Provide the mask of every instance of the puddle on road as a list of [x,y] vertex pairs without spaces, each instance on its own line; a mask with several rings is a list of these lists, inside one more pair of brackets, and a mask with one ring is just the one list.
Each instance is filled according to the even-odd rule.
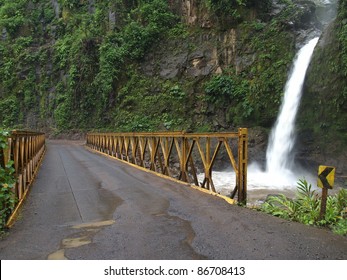
[[168,206],[166,210],[165,208],[165,212],[153,214],[152,215],[156,217],[162,218],[173,221],[176,225],[178,229],[179,227],[185,235],[185,238],[180,241],[182,248],[190,251],[191,258],[195,260],[203,259],[207,259],[207,257],[203,255],[196,252],[192,244],[196,236],[196,234],[191,224],[191,222],[173,214],[174,213],[169,213],[168,209],[169,207]]
[[86,223],[78,225],[73,226],[72,228],[76,229],[80,229],[87,228],[89,229],[102,227],[111,225],[115,223],[115,220],[105,220],[107,221],[103,221],[91,223]]
[[53,253],[48,256],[48,260],[67,260],[67,259],[64,254],[65,254],[65,249],[60,249],[62,250],[59,250]]
[[107,221],[102,221],[91,223],[85,223],[73,226],[72,229],[82,229],[83,231],[72,235],[79,235],[76,237],[66,238],[61,241],[61,247],[58,251],[54,252],[47,257],[48,260],[65,260],[69,259],[65,255],[65,249],[77,248],[86,245],[91,244],[92,240],[96,233],[97,233],[104,227],[109,226],[115,223],[115,220],[105,220]]
[[192,259],[196,260],[200,260],[207,259],[207,257],[197,252],[196,251],[192,244],[196,236],[196,234],[189,220],[186,220],[180,217],[171,215],[168,213],[166,217],[167,218],[176,222],[179,228],[180,227],[186,235],[184,239],[182,239],[180,243],[183,248],[187,248],[190,252],[191,256]]
[[75,238],[71,238],[63,239],[62,242],[62,246],[65,248],[74,248],[89,244],[90,244],[92,240],[87,236],[83,236]]

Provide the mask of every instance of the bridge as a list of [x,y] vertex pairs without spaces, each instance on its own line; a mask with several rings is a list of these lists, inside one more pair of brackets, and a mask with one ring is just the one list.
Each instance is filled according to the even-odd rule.
[[[246,168],[247,134],[245,130],[230,134],[197,134],[175,133],[171,134],[153,133],[136,134],[94,133],[88,134],[85,141],[45,140],[44,135],[27,132],[14,132],[9,139],[9,146],[1,155],[2,164],[13,159],[17,178],[14,194],[19,198],[18,206],[8,222],[10,232],[0,240],[0,259],[7,259],[346,259],[347,239],[324,230],[282,220],[257,211],[238,206],[232,202],[244,203],[246,199]],[[219,159],[224,162],[223,150],[231,166],[238,174],[230,199],[215,194],[212,169]],[[202,172],[201,183],[197,177],[197,169]]]

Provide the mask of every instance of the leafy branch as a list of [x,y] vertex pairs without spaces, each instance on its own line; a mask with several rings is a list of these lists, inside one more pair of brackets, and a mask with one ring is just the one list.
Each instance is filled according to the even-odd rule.
[[12,212],[15,206],[16,200],[14,194],[13,189],[15,185],[15,179],[14,174],[15,170],[13,166],[13,161],[10,161],[4,164],[4,158],[3,151],[8,147],[7,141],[9,134],[9,132],[0,129],[0,233],[4,230],[7,220],[9,216]]
[[306,180],[299,180],[297,188],[297,199],[290,199],[281,194],[281,195],[269,197],[265,203],[261,207],[261,211],[289,220],[299,222],[307,225],[324,226],[329,227],[334,232],[341,235],[347,235],[347,190],[341,189],[336,195],[328,197],[327,201],[326,214],[323,220],[319,219],[321,203],[320,197]]

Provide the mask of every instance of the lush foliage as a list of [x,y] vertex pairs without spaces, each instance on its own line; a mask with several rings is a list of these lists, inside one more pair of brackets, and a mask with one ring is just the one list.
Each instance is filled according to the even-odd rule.
[[226,102],[230,102],[233,98],[237,98],[237,94],[234,92],[234,88],[233,81],[230,76],[218,75],[219,76],[215,76],[205,84],[205,91],[207,95],[207,101],[215,103],[221,103],[218,105],[222,105],[226,103]]
[[6,1],[6,0],[0,2],[1,7],[0,14],[0,26],[6,28],[6,29],[10,36],[14,36],[19,30],[27,21],[27,19],[25,16],[24,10],[26,6],[26,2],[25,0],[15,1]]
[[240,46],[243,53],[250,53],[255,55],[245,56],[243,61],[239,65],[237,74],[233,68],[225,69],[223,76],[213,76],[210,81],[206,82],[204,90],[207,96],[207,100],[225,108],[225,114],[229,123],[235,126],[253,126],[257,125],[267,127],[271,127],[278,113],[283,93],[283,89],[295,52],[295,47],[293,43],[292,36],[285,24],[287,22],[295,22],[298,17],[298,9],[294,4],[290,4],[276,17],[269,22],[251,21],[245,21],[239,25],[242,42]]
[[13,163],[14,162],[10,161],[5,164],[4,163],[3,151],[7,148],[7,139],[10,134],[6,131],[0,129],[0,233],[4,230],[5,225],[9,216],[12,212],[14,208],[15,204],[15,197],[13,193],[13,189],[15,181],[14,176],[14,172]]
[[305,180],[299,180],[297,188],[297,199],[290,199],[281,194],[281,195],[269,197],[266,202],[262,205],[261,210],[267,213],[286,219],[303,223],[309,225],[326,226],[332,229],[336,233],[343,235],[347,235],[347,190],[341,189],[338,194],[332,196],[328,196],[326,209],[326,213],[324,219],[320,219],[321,200],[318,194],[314,191],[309,183]]
[[[338,41],[339,40],[342,51],[341,52],[341,69],[343,74],[347,79],[347,20],[346,22],[347,14],[347,1],[345,0],[341,0],[340,3],[338,18],[339,20]],[[347,88],[345,88],[343,94],[344,98],[346,103],[347,99]]]
[[246,1],[244,0],[235,0],[231,1],[227,0],[209,0],[209,4],[210,6],[216,14],[218,16],[228,16],[232,15],[232,17],[236,19],[240,18],[240,15],[238,9],[243,6],[244,6]]
[[305,89],[298,118],[298,126],[302,132],[311,137],[310,144],[315,147],[322,153],[327,153],[335,157],[345,154],[347,141],[347,36],[347,0],[341,0],[339,4],[338,16],[322,35],[321,42],[325,41],[325,44],[318,44],[315,50],[310,66],[305,83]]
[[246,120],[251,115],[253,111],[253,106],[247,101],[247,96],[249,89],[249,82],[241,76],[234,75],[230,76],[226,75],[218,75],[212,77],[209,81],[205,83],[204,89],[206,94],[206,100],[216,105],[220,108],[225,108],[227,112],[226,115],[227,121],[230,123],[239,124]]
[[134,69],[128,72],[129,76],[128,81],[119,92],[116,101],[120,106],[115,108],[114,113],[115,126],[111,130],[136,131],[172,130],[179,130],[190,119],[186,120],[182,117],[190,115],[186,110],[186,106],[181,104],[186,104],[188,99],[184,89],[179,85],[173,82],[168,81],[162,84],[157,80],[153,80],[140,74]]
[[0,74],[3,78],[0,84],[0,110],[5,113],[0,115],[0,123],[5,126],[18,126],[29,120],[28,126],[35,127],[49,126],[58,130],[67,130],[73,128],[89,128],[104,127],[112,122],[112,109],[117,106],[115,102],[119,89],[124,82],[124,74],[131,65],[140,61],[146,52],[177,24],[177,17],[169,10],[167,2],[163,0],[143,1],[99,1],[90,6],[88,1],[58,1],[59,9],[55,10],[51,1],[35,1],[29,5],[27,1],[18,1],[2,0],[0,4],[0,27],[3,33],[0,43],[0,54],[2,58],[0,65]]
[[250,0],[208,0],[208,5],[219,18],[221,20],[225,22],[229,20],[232,23],[242,20],[242,16],[246,13],[244,11],[246,7],[253,7],[257,8],[259,14],[263,11],[268,11],[271,6],[271,1],[267,0],[262,1]]
[[[199,0],[199,11],[194,11],[199,18],[195,26],[187,25],[174,13],[182,8],[175,1],[155,0],[130,1],[116,0],[93,1],[67,0],[24,1],[0,0],[0,28],[1,32],[0,49],[0,112],[0,124],[6,127],[48,128],[52,133],[75,128],[85,130],[94,129],[141,130],[176,129],[207,130],[214,126],[211,118],[222,115],[226,119],[222,127],[226,129],[237,126],[271,126],[278,112],[284,85],[295,51],[292,26],[287,23],[296,23],[300,20],[302,11],[291,1],[281,1],[284,9],[274,16],[269,11],[272,1],[240,0],[229,1],[221,0]],[[216,40],[207,42],[216,53],[222,75],[213,74],[191,78],[185,71],[192,53],[199,50],[209,36],[215,36]],[[176,76],[168,78],[160,75],[161,67],[159,59],[148,62],[148,57],[158,53],[163,58],[171,59],[171,67],[179,70]],[[329,99],[339,110],[330,110],[337,115],[342,115],[344,98]],[[341,53],[345,53],[345,24],[341,24],[339,36]],[[235,42],[223,41],[231,30],[235,31]],[[341,1],[340,18],[344,17],[345,1]],[[211,21],[211,27],[202,27],[201,20]],[[146,73],[146,67],[156,69],[151,74]],[[186,61],[180,62],[179,55],[187,56]],[[233,49],[228,61],[223,55],[230,53]],[[344,55],[335,59],[345,61]],[[176,48],[171,47],[180,41]],[[218,125],[212,129],[221,129]],[[176,99],[174,92],[179,92]]]

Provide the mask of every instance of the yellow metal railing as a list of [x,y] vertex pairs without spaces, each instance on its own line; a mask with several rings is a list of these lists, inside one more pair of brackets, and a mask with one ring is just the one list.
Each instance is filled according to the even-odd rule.
[[12,214],[8,220],[7,225],[10,227],[19,208],[23,202],[37,173],[39,166],[45,150],[45,135],[42,133],[27,131],[12,131],[8,139],[8,147],[5,149],[0,149],[0,165],[5,166],[9,161],[13,161],[16,181],[13,191],[16,199],[16,206]]
[[[88,133],[86,137],[86,145],[97,151],[127,162],[182,181],[187,182],[211,191],[216,192],[215,185],[213,181],[213,167],[218,160],[221,164],[227,162],[232,168],[236,175],[236,181],[234,185],[231,181],[230,186],[232,190],[230,197],[233,198],[237,195],[238,202],[246,204],[247,196],[247,128],[240,128],[238,132],[234,133],[195,133],[173,132],[141,133]],[[198,169],[204,174],[202,182],[198,182]]]

